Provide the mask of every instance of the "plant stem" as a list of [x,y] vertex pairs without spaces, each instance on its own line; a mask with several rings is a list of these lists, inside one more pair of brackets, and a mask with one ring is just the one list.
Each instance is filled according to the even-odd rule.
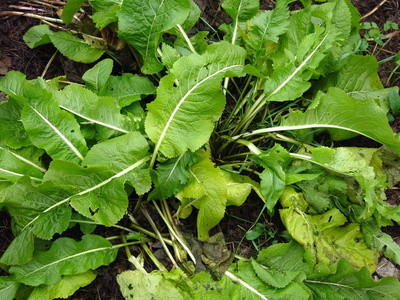
[[125,250],[129,261],[136,267],[136,269],[140,270],[144,275],[147,275],[147,271],[144,268],[140,262],[136,257],[132,255],[128,246],[128,244],[124,235],[122,234],[121,233],[121,237],[124,242],[125,246]]
[[193,53],[197,53],[190,40],[183,28],[182,28],[180,24],[176,25],[179,30],[183,36],[189,47],[192,52]]

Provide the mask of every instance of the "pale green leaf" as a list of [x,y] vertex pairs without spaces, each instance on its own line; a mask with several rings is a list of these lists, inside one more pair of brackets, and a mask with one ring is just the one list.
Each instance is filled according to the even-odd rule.
[[19,287],[20,283],[17,281],[9,277],[1,276],[0,279],[0,298],[3,300],[13,300]]
[[85,83],[87,88],[99,95],[102,90],[105,86],[110,77],[112,71],[113,65],[113,61],[110,59],[104,59],[98,63],[92,68],[83,74],[82,79]]
[[322,274],[322,276],[317,273],[312,278],[304,280],[304,284],[311,290],[315,299],[340,300],[344,299],[361,300],[375,300],[382,299],[395,300],[400,298],[400,283],[395,277],[387,277],[377,281],[374,281],[369,272],[365,267],[358,271],[357,272],[347,260],[341,260],[332,268],[332,272],[328,275]]
[[96,273],[90,270],[84,273],[76,275],[69,275],[63,276],[61,280],[55,284],[50,286],[42,285],[35,288],[27,300],[39,300],[60,298],[64,299],[67,298],[80,288],[85,286],[91,283],[96,277]]
[[169,29],[173,28],[176,24],[181,24],[185,21],[189,14],[190,8],[190,2],[187,0],[171,0],[167,1],[157,0],[150,0],[144,2],[140,0],[129,0],[122,3],[121,9],[118,14],[119,37],[135,48],[142,57],[144,63],[142,69],[145,74],[152,74],[161,71],[163,66],[157,57],[157,49],[162,40],[162,34]]
[[32,27],[24,34],[23,38],[25,43],[31,48],[35,48],[41,45],[51,43],[50,37],[49,36],[53,33],[50,29],[48,25],[44,24],[43,25],[39,25]]
[[259,5],[260,5],[259,1],[255,0],[226,0],[222,2],[222,7],[236,23],[238,22],[242,22],[246,21],[250,19],[259,12]]
[[180,194],[179,198],[198,198],[190,204],[199,209],[197,220],[198,239],[204,241],[209,238],[208,231],[220,222],[224,215],[227,199],[227,188],[223,172],[219,169],[214,167],[214,165],[207,157],[203,157],[200,161],[191,167],[190,171],[193,176],[192,178],[183,189]]
[[82,5],[86,0],[68,0],[67,4],[64,7],[62,11],[61,18],[67,26],[70,22],[71,22],[74,16],[80,9]]
[[141,99],[141,95],[147,95],[154,94],[156,90],[153,84],[148,78],[137,75],[133,75],[129,73],[125,73],[120,76],[110,76],[110,77],[104,89],[101,91],[100,96],[108,96],[115,97],[120,108],[127,106],[136,101]]
[[376,267],[377,253],[369,249],[364,240],[358,224],[354,223],[343,226],[347,221],[346,217],[336,208],[332,209],[321,215],[310,215],[303,212],[300,209],[291,207],[280,210],[280,215],[283,222],[290,235],[312,253],[315,257],[317,263],[322,262],[328,265],[338,261],[343,258],[348,259],[355,268],[366,267],[372,273]]
[[241,206],[245,201],[253,189],[257,194],[261,200],[265,202],[265,200],[259,183],[253,180],[248,176],[236,174],[232,172],[223,172],[226,181],[227,187],[227,201],[226,205],[228,206],[230,205]]
[[111,97],[98,97],[95,93],[76,84],[72,84],[55,94],[57,101],[61,108],[96,125],[96,129],[100,139],[104,140],[110,137],[117,132],[120,134],[129,132],[128,118],[120,113],[120,109],[115,98]]
[[17,236],[13,240],[6,250],[1,256],[0,263],[8,265],[17,265],[24,264],[31,260],[33,255],[34,247],[34,236],[30,230],[24,230]]
[[[1,124],[0,129],[0,140],[6,145],[12,148],[19,148],[31,145],[32,144],[26,132],[22,122],[21,117],[23,107],[23,103],[18,102],[12,98],[8,98],[10,99],[1,103],[0,108],[0,120]],[[1,82],[0,84],[0,90],[1,88]]]
[[60,238],[56,240],[48,251],[35,251],[32,260],[26,264],[19,266],[14,266],[10,268],[9,272],[14,275],[17,280],[25,284],[33,286],[38,286],[42,284],[50,285],[55,284],[60,281],[63,275],[75,275],[84,273],[91,269],[93,270],[102,265],[107,265],[114,261],[118,252],[116,248],[113,248],[111,243],[101,236],[93,235],[86,235],[78,242],[69,238]]
[[222,77],[240,75],[246,53],[242,48],[234,46],[226,42],[220,42],[209,46],[203,56],[193,54],[187,57],[180,58],[174,65],[169,74],[161,79],[157,94],[157,98],[147,106],[149,111],[145,124],[147,133],[152,141],[156,144],[153,157],[153,164],[159,150],[167,157],[179,156],[189,149],[194,152],[207,142],[214,127],[214,123],[221,115],[225,105],[225,98],[221,89]]
[[55,233],[60,233],[67,229],[71,214],[71,210],[67,203],[63,200],[71,196],[61,187],[56,185],[51,182],[45,182],[37,187],[32,185],[29,178],[23,177],[7,190],[3,203],[15,222],[24,230],[31,230],[37,236],[43,239],[51,239]]
[[84,40],[74,36],[66,32],[61,31],[57,32],[53,32],[50,36],[50,40],[58,50],[59,50],[61,54],[72,60],[83,63],[90,63],[94,62],[102,56],[105,51],[100,49],[93,48]]
[[162,47],[162,55],[161,60],[162,58],[162,62],[167,68],[171,69],[172,68],[174,63],[182,56],[177,50],[168,44],[167,43],[163,43],[161,49]]
[[[189,13],[186,19],[181,25],[182,29],[186,32],[192,29],[192,28],[197,22],[198,21],[201,14],[201,10],[193,0],[189,0],[190,4],[190,8]],[[167,31],[173,34],[178,36],[178,38],[182,38],[183,37],[181,32],[178,27],[179,26],[176,26]]]
[[[132,132],[127,134],[95,145],[87,154],[82,164],[83,166],[94,167],[104,167],[107,169],[117,173],[127,168],[141,159],[148,155],[149,146],[145,138],[137,132]],[[139,195],[146,193],[151,188],[151,182],[149,169],[139,167],[126,174],[123,177],[129,180]]]

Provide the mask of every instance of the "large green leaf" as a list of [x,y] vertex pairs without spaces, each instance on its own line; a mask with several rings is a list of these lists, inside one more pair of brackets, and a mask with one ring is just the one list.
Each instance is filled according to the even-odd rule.
[[8,265],[17,265],[24,264],[31,260],[33,255],[34,247],[34,237],[33,233],[29,230],[24,230],[17,236],[13,239],[11,243],[1,257],[0,263]]
[[111,97],[98,97],[95,93],[76,84],[71,84],[62,90],[56,93],[56,98],[61,108],[75,115],[95,124],[100,139],[106,139],[113,135],[116,131],[120,133],[127,133],[131,129],[129,125],[128,118],[120,113],[120,109],[115,98]]
[[122,176],[138,167],[141,163],[134,164],[121,172],[117,174],[107,168],[102,167],[84,168],[72,163],[61,161],[53,161],[50,166],[48,171],[45,175],[44,179],[66,189],[70,190],[70,196],[63,199],[54,205],[69,201],[72,207],[81,214],[107,226],[112,226],[122,218],[128,206],[128,202],[127,195],[124,188],[124,182],[127,180]]
[[60,281],[63,275],[76,275],[86,272],[91,269],[93,270],[102,265],[107,265],[115,260],[118,250],[112,247],[112,244],[104,238],[96,235],[86,235],[78,242],[69,238],[60,238],[56,240],[48,251],[35,251],[34,255],[32,260],[26,264],[19,266],[14,266],[10,268],[9,272],[14,275],[17,280],[25,284],[32,286],[38,286],[42,284],[51,285]]
[[15,222],[24,230],[31,230],[37,236],[43,239],[50,239],[56,233],[60,233],[67,229],[71,214],[71,210],[67,202],[62,200],[70,198],[70,194],[63,188],[51,182],[45,182],[37,187],[32,185],[30,178],[23,177],[7,190],[3,203]]
[[80,128],[73,116],[59,108],[57,103],[49,92],[39,87],[33,85],[26,80],[24,75],[18,72],[9,72],[0,82],[0,88],[10,96],[16,98],[24,104],[22,115],[22,121],[26,131],[33,144],[39,148],[45,149],[48,155],[55,159],[62,159],[76,162],[80,162],[83,158],[87,151],[86,143],[81,133]]
[[96,273],[90,270],[84,273],[76,275],[71,275],[63,276],[61,280],[55,284],[50,286],[46,285],[42,285],[35,288],[29,296],[28,300],[42,300],[44,299],[67,298],[73,294],[76,290],[89,284],[96,278]]
[[[95,145],[87,154],[82,164],[83,166],[96,167],[104,167],[107,169],[118,173],[148,155],[149,146],[146,139],[142,135],[137,132],[132,132],[127,134]],[[151,182],[149,169],[145,168],[139,167],[126,174],[123,177],[129,180],[131,184],[135,187],[137,193],[141,195],[147,192],[151,186]]]
[[144,2],[140,0],[124,0],[118,15],[119,37],[135,48],[141,55],[144,63],[142,69],[143,73],[152,74],[161,71],[163,66],[157,57],[157,49],[162,39],[162,34],[167,30],[172,28],[178,24],[182,24],[188,16],[190,9],[190,2],[187,0],[171,0],[167,1],[159,0],[150,0]]
[[245,134],[242,136],[249,136],[257,134],[280,131],[305,129],[312,128],[330,128],[348,130],[366,136],[387,146],[400,155],[400,142],[395,138],[392,130],[387,121],[386,115],[380,107],[372,100],[359,101],[354,100],[343,91],[337,88],[329,88],[327,93],[319,93],[313,104],[304,113],[300,111],[291,111],[288,117],[282,121],[282,126],[255,130],[250,133]]
[[159,149],[166,157],[173,157],[183,154],[188,149],[194,152],[208,141],[214,126],[214,122],[220,117],[225,105],[225,98],[221,90],[221,81],[223,77],[241,75],[242,67],[246,54],[243,49],[225,42],[221,42],[209,46],[203,55],[193,54],[189,56],[180,58],[174,65],[169,75],[163,77],[158,88],[156,99],[147,106],[149,111],[146,121],[146,131],[152,141],[156,144],[152,161],[153,165]]
[[68,0],[68,1],[64,8],[63,8],[61,17],[65,24],[68,25],[72,20],[75,14],[78,12],[85,0]]

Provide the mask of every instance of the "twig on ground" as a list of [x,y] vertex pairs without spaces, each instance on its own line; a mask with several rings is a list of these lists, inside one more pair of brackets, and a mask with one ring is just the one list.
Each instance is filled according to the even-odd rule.
[[366,15],[362,16],[360,20],[361,20],[371,15],[377,11],[386,1],[387,3],[387,0],[383,0],[382,2],[378,4],[375,8],[368,13]]

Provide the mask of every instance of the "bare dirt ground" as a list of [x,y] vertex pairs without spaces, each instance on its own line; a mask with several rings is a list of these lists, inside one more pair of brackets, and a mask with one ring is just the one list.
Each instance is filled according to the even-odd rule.
[[[22,71],[29,80],[43,75],[46,79],[65,74],[69,80],[79,82],[82,75],[90,66],[72,62],[59,54],[52,58],[56,51],[53,46],[47,45],[32,49],[26,46],[22,38],[24,34],[30,27],[41,24],[40,20],[24,15],[13,15],[6,12],[15,11],[38,14],[49,17],[57,17],[57,12],[65,3],[59,0],[55,1],[21,0],[0,0],[0,77],[4,76],[8,71],[13,70]],[[69,299],[87,300],[92,299],[124,299],[120,293],[115,279],[117,274],[130,267],[122,249],[116,261],[111,266],[98,269],[98,277],[92,284],[82,289]],[[226,238],[232,250],[239,248],[239,254],[249,257],[257,254],[250,242],[240,243],[244,232],[241,228],[248,229],[251,224],[228,216],[232,214],[244,220],[255,220],[258,215],[250,202],[239,208],[228,208],[226,216],[217,229],[226,233]],[[356,6],[364,22],[376,22],[381,29],[387,20],[400,24],[400,0],[382,0],[350,0]],[[229,18],[219,5],[223,1],[212,0],[194,0],[203,12],[202,16],[209,24],[215,28],[225,22],[229,22]],[[373,45],[369,47],[369,53],[381,61],[397,53],[400,49],[400,30],[389,39],[385,39],[384,47]],[[0,257],[12,240],[11,222],[6,212],[0,212]],[[385,86],[400,86],[400,76],[393,76],[389,78],[391,70],[395,69],[395,64],[390,61],[380,65],[379,74]],[[391,262],[381,259],[381,265],[377,274],[377,278],[387,276],[400,276],[400,270],[390,267]],[[395,205],[400,205],[400,190],[398,185],[396,189],[387,191],[388,203]],[[400,232],[399,225],[385,229],[396,241],[400,241]],[[271,9],[275,6],[273,0],[261,0],[261,9]],[[394,132],[400,132],[400,116],[391,124]],[[270,226],[272,234],[279,229],[280,224],[271,224],[265,217],[264,222]],[[197,30],[210,30],[204,23],[199,23]],[[298,0],[290,5],[293,9],[301,7]],[[373,146],[369,140],[362,140],[363,146]],[[119,234],[111,230],[106,235]],[[195,221],[190,224],[190,219],[187,226],[195,226]],[[0,275],[7,275],[4,271],[0,269]],[[21,9],[22,6],[31,10]],[[359,140],[353,143],[359,145]]]

